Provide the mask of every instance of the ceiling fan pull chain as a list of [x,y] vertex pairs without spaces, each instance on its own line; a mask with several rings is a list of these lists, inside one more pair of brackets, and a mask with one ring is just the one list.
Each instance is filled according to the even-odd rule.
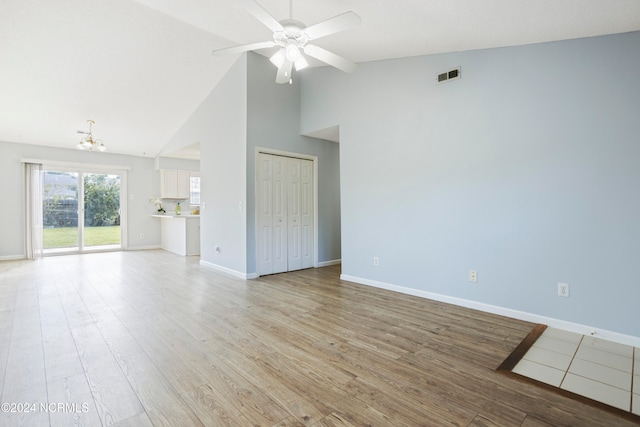
[[289,0],[289,19],[293,19],[293,0]]

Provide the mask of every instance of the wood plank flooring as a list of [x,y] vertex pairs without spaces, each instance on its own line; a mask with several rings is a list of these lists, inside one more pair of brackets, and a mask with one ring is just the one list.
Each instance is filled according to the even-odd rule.
[[163,251],[139,251],[53,257],[35,261],[0,261],[0,402],[43,405],[50,410],[0,412],[0,425],[59,426],[79,425],[92,426],[450,426],[631,426],[635,421],[496,372],[497,368],[528,334],[533,324],[338,280],[340,266],[276,275],[249,281],[238,280],[199,265],[197,257],[182,257]]

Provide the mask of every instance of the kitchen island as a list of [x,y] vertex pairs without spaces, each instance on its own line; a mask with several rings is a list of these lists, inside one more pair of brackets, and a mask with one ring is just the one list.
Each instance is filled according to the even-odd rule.
[[200,255],[200,216],[188,214],[186,215],[176,215],[168,214],[160,215],[156,214],[151,217],[161,218],[161,247],[166,250],[183,256]]

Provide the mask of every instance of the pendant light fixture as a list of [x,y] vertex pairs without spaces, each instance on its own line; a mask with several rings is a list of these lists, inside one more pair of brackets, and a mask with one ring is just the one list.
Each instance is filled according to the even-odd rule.
[[92,151],[96,150],[102,152],[108,150],[101,140],[94,139],[92,132],[92,126],[96,123],[92,120],[86,120],[89,125],[89,131],[78,131],[78,133],[86,135],[76,146],[78,149]]

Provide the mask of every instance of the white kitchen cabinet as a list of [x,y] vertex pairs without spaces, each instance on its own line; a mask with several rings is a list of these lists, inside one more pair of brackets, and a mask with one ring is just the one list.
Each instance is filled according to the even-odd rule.
[[189,199],[190,193],[190,173],[186,171],[170,170],[160,170],[161,184],[161,198],[168,199]]
[[198,215],[151,215],[161,220],[161,247],[166,250],[183,256],[200,255],[200,219]]

